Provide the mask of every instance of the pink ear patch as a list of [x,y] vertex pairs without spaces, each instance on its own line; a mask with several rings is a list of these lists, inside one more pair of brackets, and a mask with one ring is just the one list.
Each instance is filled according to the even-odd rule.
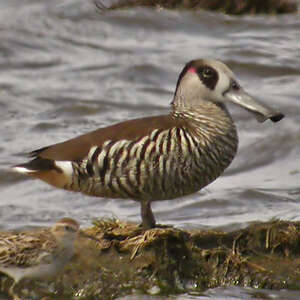
[[190,68],[189,68],[188,72],[191,73],[196,73],[196,71],[197,73],[196,68],[192,67]]

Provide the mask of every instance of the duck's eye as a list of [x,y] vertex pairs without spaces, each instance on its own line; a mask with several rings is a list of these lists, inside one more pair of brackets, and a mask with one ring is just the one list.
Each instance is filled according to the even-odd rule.
[[65,225],[65,230],[70,232],[74,232],[74,230],[71,226],[67,225]]
[[231,86],[231,88],[235,90],[239,90],[240,88],[239,84],[235,81],[232,81]]
[[207,67],[203,69],[202,74],[204,78],[208,78],[212,77],[213,73],[213,70],[210,68]]

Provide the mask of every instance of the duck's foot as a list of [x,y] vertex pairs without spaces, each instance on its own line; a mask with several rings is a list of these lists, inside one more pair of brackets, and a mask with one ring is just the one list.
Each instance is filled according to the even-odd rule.
[[170,228],[174,228],[174,226],[173,225],[163,224],[157,224],[156,223],[155,228],[167,228],[165,229]]
[[156,223],[154,227],[148,228],[145,229],[144,226],[144,225],[145,224],[141,223],[138,225],[139,227],[140,228],[147,230],[154,228],[168,229],[167,228],[173,229],[174,227],[173,225],[163,224],[158,224]]

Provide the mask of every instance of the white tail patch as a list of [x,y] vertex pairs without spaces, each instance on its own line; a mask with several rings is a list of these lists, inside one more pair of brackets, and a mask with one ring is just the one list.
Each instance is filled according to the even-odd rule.
[[20,173],[24,173],[22,174],[27,173],[34,173],[38,171],[34,170],[31,170],[27,168],[23,167],[15,166],[17,167],[12,167],[12,170],[17,172]]
[[55,165],[62,170],[64,174],[68,177],[72,177],[73,175],[73,169],[72,162],[68,161],[55,161]]
[[73,169],[72,162],[68,161],[54,161],[54,166],[50,164],[43,168],[43,164],[41,164],[40,170],[38,164],[35,164],[36,170],[30,169],[30,162],[28,163],[29,167],[27,169],[26,165],[27,164],[13,167],[14,171],[28,175],[46,182],[54,186],[59,188],[68,189],[72,183],[73,179]]
[[[50,171],[48,178],[45,178],[45,181],[55,186],[60,188],[69,189],[73,181],[73,169],[72,162],[68,161],[54,161],[54,163],[58,169],[59,168],[62,172],[62,174],[57,172],[57,169],[54,173]],[[52,173],[52,177],[50,173]]]

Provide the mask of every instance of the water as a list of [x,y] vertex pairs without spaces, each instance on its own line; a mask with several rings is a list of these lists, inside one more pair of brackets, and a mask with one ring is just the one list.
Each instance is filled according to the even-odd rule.
[[[261,124],[245,111],[230,105],[239,132],[240,144],[238,155],[223,176],[199,193],[177,200],[154,203],[153,207],[157,221],[183,228],[205,228],[218,227],[226,231],[244,227],[254,221],[265,221],[275,218],[290,220],[300,220],[300,126],[300,101],[299,97],[300,71],[300,15],[231,17],[209,12],[184,12],[139,9],[101,13],[96,12],[92,2],[84,0],[23,0],[0,1],[0,187],[0,208],[1,228],[8,229],[50,225],[61,216],[69,216],[76,219],[84,226],[90,225],[93,218],[104,216],[117,216],[122,219],[139,222],[139,204],[132,201],[104,199],[98,199],[55,189],[41,182],[27,179],[10,171],[10,166],[25,161],[24,153],[51,144],[70,138],[97,128],[131,118],[167,113],[172,98],[177,78],[185,63],[191,59],[204,57],[219,58],[232,68],[247,91],[286,114],[286,118],[275,124],[268,122]],[[239,288],[210,290],[202,296],[190,296],[170,297],[166,299],[204,299],[208,298],[229,299],[256,299],[252,294]],[[265,291],[265,295],[294,299],[292,292],[275,292]]]
[[221,287],[220,288],[210,289],[200,295],[187,295],[187,294],[175,296],[163,297],[145,295],[145,296],[140,295],[136,296],[128,296],[117,299],[120,300],[207,300],[211,299],[218,300],[260,300],[258,299],[265,300],[299,300],[299,292],[288,291],[284,290],[279,291],[259,290],[252,288],[229,287],[225,288]]

